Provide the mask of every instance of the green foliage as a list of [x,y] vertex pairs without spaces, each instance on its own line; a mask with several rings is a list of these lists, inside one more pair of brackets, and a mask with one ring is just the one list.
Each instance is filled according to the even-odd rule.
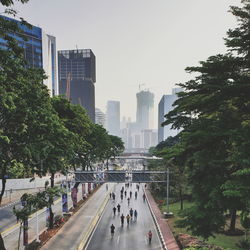
[[240,240],[239,243],[238,243],[235,245],[241,249],[245,249],[246,250],[250,249],[250,240],[244,239],[242,240]]
[[202,61],[199,66],[186,68],[187,72],[196,74],[195,79],[179,85],[185,90],[178,94],[179,98],[174,104],[175,108],[167,114],[165,124],[173,124],[174,128],[183,129],[179,136],[180,142],[172,147],[164,149],[160,154],[169,160],[173,158],[177,166],[181,164],[187,168],[189,184],[192,189],[192,196],[195,202],[194,206],[184,212],[180,225],[188,227],[193,234],[201,236],[206,239],[225,226],[225,214],[231,210],[231,216],[230,231],[235,230],[235,216],[236,210],[245,211],[249,210],[249,178],[250,160],[249,155],[250,139],[250,103],[249,99],[250,87],[250,65],[249,56],[250,32],[249,28],[250,22],[250,6],[249,1],[243,1],[243,8],[232,7],[231,12],[238,18],[239,26],[233,30],[228,30],[228,36],[225,40],[228,47],[228,53],[209,57],[206,61]]
[[30,0],[0,0],[0,2],[3,6],[7,6],[8,7],[12,5],[16,2],[26,3]]

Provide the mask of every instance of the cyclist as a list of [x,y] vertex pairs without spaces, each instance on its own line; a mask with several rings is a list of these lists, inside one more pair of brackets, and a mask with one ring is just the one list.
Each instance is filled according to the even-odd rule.
[[137,219],[138,214],[137,210],[134,210],[134,217],[136,221]]
[[122,214],[120,218],[121,218],[121,224],[123,227],[124,223],[124,219],[126,217]]
[[130,213],[131,221],[133,217],[133,209],[131,208],[129,212]]
[[118,213],[120,213],[120,207],[121,207],[119,203],[117,206]]
[[152,238],[152,233],[150,229],[148,233],[149,244],[151,244]]
[[115,226],[112,224],[110,228],[111,228],[111,236],[112,238],[115,232]]
[[128,213],[126,217],[127,221],[127,225],[129,225],[130,217],[130,215]]
[[114,207],[113,209],[114,217],[116,213],[116,207]]
[[137,191],[135,191],[135,199],[137,199]]

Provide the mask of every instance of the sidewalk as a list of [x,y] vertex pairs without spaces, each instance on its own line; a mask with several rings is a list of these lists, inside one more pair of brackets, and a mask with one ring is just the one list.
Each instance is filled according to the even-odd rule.
[[59,231],[56,235],[45,244],[41,249],[44,250],[58,249],[63,250],[67,250],[82,249],[86,242],[88,237],[98,220],[98,219],[102,212],[102,208],[104,208],[109,197],[109,193],[112,190],[113,186],[112,184],[109,184],[109,191],[106,191],[106,186],[102,185],[91,197],[83,206],[83,207],[79,209]]
[[169,250],[178,250],[180,249],[174,237],[166,220],[164,219],[162,214],[156,203],[149,190],[147,189],[145,189],[146,196],[149,204],[155,217],[155,219],[158,225],[159,229],[161,233],[162,239],[165,243],[166,249]]

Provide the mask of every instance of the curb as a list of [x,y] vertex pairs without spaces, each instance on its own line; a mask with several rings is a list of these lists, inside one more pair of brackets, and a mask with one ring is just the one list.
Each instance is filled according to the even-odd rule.
[[83,233],[81,242],[80,243],[76,249],[79,250],[83,250],[88,242],[89,238],[91,235],[99,220],[109,200],[109,195],[111,191],[111,189],[107,194],[104,200],[101,205],[98,209],[96,214],[92,220],[92,221],[89,225],[86,231]]
[[168,250],[168,249],[165,242],[160,229],[159,225],[155,216],[152,209],[150,204],[148,200],[147,193],[146,194],[144,187],[143,190],[146,196],[147,203],[149,207],[151,213],[155,224],[159,235],[160,241],[161,239],[162,246],[164,250]]

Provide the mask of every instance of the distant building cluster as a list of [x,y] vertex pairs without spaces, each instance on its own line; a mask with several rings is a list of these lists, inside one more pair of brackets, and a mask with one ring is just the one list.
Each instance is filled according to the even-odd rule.
[[[162,127],[161,125],[166,119],[164,116],[173,109],[173,103],[176,101],[178,92],[183,91],[179,88],[174,88],[171,95],[163,95],[158,105],[158,129],[153,129],[154,119],[154,94],[147,90],[140,90],[136,95],[137,102],[136,113],[136,121],[132,122],[130,118],[123,117],[121,121],[120,108],[120,102],[112,100],[107,102],[106,113],[95,107],[96,60],[95,56],[91,49],[61,50],[57,52],[56,47],[56,37],[47,34],[39,27],[34,26],[28,27],[24,25],[19,21],[5,16],[0,16],[11,22],[15,22],[23,32],[26,40],[19,34],[12,34],[17,41],[19,46],[24,49],[24,56],[29,67],[36,68],[43,68],[47,77],[44,82],[48,89],[51,96],[59,95],[63,95],[74,104],[78,104],[85,108],[90,119],[94,122],[106,128],[110,134],[121,137],[124,142],[126,150],[130,152],[145,152],[151,147],[166,139],[170,136],[175,136],[179,131],[172,129],[170,125]],[[0,48],[7,49],[6,40],[0,39]]]

